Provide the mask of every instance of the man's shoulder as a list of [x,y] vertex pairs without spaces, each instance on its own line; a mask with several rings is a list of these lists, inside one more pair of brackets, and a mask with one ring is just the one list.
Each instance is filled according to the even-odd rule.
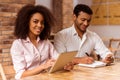
[[99,38],[97,37],[101,38],[100,37],[96,32],[92,31],[88,30],[90,31],[87,31],[87,36],[90,38]]
[[92,36],[97,35],[97,33],[89,30],[87,30],[87,34],[90,35],[94,35]]
[[67,34],[71,32],[72,28],[73,27],[67,27],[69,28],[65,28],[58,32],[56,33],[59,34]]
[[72,30],[72,27],[68,27],[63,29],[59,32],[62,33],[66,32],[66,33]]

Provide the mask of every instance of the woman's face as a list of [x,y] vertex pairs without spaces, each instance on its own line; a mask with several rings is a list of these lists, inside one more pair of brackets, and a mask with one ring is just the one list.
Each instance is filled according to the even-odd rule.
[[30,20],[29,27],[29,37],[31,35],[36,36],[40,35],[40,34],[44,28],[44,19],[42,14],[38,13],[34,13],[31,18]]

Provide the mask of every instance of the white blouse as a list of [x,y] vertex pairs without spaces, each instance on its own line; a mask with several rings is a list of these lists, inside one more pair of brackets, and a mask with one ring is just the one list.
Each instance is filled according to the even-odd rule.
[[30,70],[35,68],[39,66],[47,60],[51,58],[56,59],[58,56],[58,54],[51,43],[49,42],[51,41],[45,40],[41,41],[38,37],[38,47],[36,48],[29,39],[28,37],[26,40],[18,39],[15,40],[12,45],[11,50],[11,54],[13,62],[14,68],[16,72],[15,79],[20,79],[20,78],[22,74],[25,70]]

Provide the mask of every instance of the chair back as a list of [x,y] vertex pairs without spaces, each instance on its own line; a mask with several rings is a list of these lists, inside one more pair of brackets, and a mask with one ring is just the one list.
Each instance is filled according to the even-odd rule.
[[6,54],[0,54],[0,80],[9,80],[13,78],[14,78],[15,74],[15,73],[12,62],[11,55],[8,53],[4,53]]
[[113,52],[116,57],[116,54],[119,50],[120,52],[120,39],[111,38],[109,41],[109,46],[108,47],[111,51],[112,52]]

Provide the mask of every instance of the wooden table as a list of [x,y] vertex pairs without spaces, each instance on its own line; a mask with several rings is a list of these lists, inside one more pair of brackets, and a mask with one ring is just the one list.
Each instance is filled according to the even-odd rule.
[[116,62],[114,65],[102,67],[96,68],[91,68],[81,67],[77,65],[75,66],[73,70],[69,72],[67,71],[60,71],[53,74],[43,73],[38,75],[32,76],[27,77],[20,80],[120,80],[120,62]]

